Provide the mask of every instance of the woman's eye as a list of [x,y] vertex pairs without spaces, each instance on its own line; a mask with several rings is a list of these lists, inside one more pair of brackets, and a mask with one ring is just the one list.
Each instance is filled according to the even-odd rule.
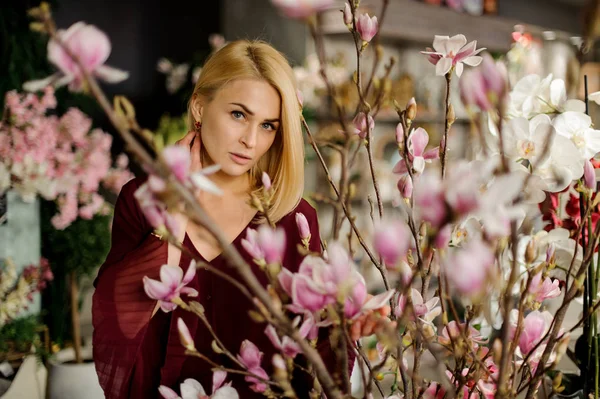
[[232,111],[231,114],[234,118],[235,119],[241,119],[245,116],[244,115],[242,112],[238,111]]
[[262,126],[265,130],[276,130],[274,125],[270,123],[263,123]]

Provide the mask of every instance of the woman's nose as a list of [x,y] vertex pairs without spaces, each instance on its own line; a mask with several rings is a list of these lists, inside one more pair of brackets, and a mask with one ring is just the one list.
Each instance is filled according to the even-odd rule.
[[244,130],[240,140],[245,146],[249,148],[253,148],[256,144],[258,131],[258,128],[254,126],[248,126],[248,128]]

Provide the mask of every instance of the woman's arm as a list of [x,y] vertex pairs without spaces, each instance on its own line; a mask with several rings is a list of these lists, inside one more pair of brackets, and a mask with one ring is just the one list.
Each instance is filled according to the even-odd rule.
[[152,229],[142,212],[134,196],[135,192],[142,183],[143,179],[134,179],[123,187],[116,204],[112,229],[112,248],[100,270],[94,284],[96,288],[93,297],[92,309],[94,361],[100,384],[107,398],[127,398],[131,372],[150,320],[155,302],[145,294],[142,281],[143,277],[158,278],[160,266],[167,261],[167,252],[166,243],[151,235]]

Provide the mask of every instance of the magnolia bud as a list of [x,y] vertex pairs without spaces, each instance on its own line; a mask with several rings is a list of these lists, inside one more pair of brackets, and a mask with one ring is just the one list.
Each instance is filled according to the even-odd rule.
[[525,253],[525,259],[526,263],[530,264],[534,262],[537,257],[537,249],[535,243],[535,242],[532,238],[527,245]]
[[404,174],[399,180],[397,184],[398,189],[402,197],[405,199],[411,198],[413,190],[413,184],[412,180],[408,174]]
[[343,10],[341,10],[343,14],[343,18],[345,25],[349,28],[347,29],[352,30],[353,26],[353,18],[351,10],[349,3],[346,2]]
[[414,97],[412,97],[409,101],[406,108],[406,115],[408,119],[412,121],[416,118],[417,112],[417,105],[416,101]]
[[446,117],[447,117],[447,121],[448,125],[452,125],[455,122],[456,118],[456,117],[453,105],[451,104],[449,104],[449,105]]
[[218,354],[220,354],[224,353],[222,349],[219,346],[215,340],[213,340],[211,344],[211,347],[214,352]]
[[262,177],[262,183],[265,190],[268,191],[270,190],[272,185],[271,180],[269,176],[266,172],[263,172]]
[[396,141],[400,146],[404,141],[404,129],[402,123],[398,123],[397,127],[396,128]]
[[593,166],[590,160],[586,160],[584,164],[584,173],[583,175],[584,179],[584,183],[587,188],[593,191],[595,191],[596,187],[596,180],[595,171]]
[[195,344],[194,346],[194,341],[188,328],[182,319],[178,318],[177,322],[177,326],[179,334],[181,344],[188,350],[192,351],[196,351]]

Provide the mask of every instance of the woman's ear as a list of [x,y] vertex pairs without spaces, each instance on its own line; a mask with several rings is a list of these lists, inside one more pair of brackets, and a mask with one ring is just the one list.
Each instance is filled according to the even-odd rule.
[[202,97],[196,94],[194,94],[192,98],[191,109],[192,115],[195,121],[200,122],[202,121],[202,115],[204,102]]

